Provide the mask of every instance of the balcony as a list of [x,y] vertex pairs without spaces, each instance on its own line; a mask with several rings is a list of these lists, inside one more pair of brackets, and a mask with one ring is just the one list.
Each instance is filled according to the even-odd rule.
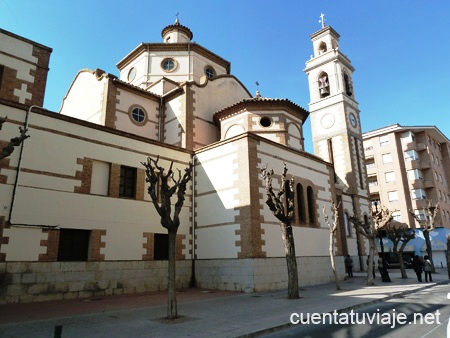
[[405,168],[406,170],[419,169],[421,168],[421,162],[418,160],[406,160],[405,158]]
[[424,143],[418,142],[420,143],[415,143],[417,144],[417,148],[416,150],[420,151],[427,150],[427,145]]
[[417,179],[413,181],[412,182],[412,187],[415,189],[424,189],[425,187],[424,181],[421,179]]
[[423,185],[425,189],[426,188],[434,188],[435,186],[434,181],[432,180],[425,180]]

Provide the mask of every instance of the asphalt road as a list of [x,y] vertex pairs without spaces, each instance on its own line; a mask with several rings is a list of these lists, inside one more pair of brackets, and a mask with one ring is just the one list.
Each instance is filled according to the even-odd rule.
[[270,337],[335,338],[362,338],[395,337],[409,337],[413,338],[420,337],[450,337],[450,332],[447,328],[450,316],[450,285],[439,285],[428,289],[406,295],[401,298],[392,299],[345,313],[338,313],[322,316],[314,314],[295,314],[291,317],[293,321],[298,323],[290,328],[263,336]]

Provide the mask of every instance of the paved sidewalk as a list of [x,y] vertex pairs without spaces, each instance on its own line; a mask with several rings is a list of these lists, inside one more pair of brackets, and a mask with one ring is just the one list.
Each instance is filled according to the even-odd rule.
[[375,286],[366,286],[365,274],[355,272],[355,277],[341,282],[341,291],[336,291],[334,283],[300,288],[301,299],[295,300],[286,299],[286,290],[248,294],[232,292],[189,289],[177,293],[179,319],[172,321],[165,320],[166,310],[166,292],[160,292],[141,295],[135,295],[104,297],[95,299],[0,305],[0,337],[15,337],[19,338],[36,337],[54,337],[55,327],[62,326],[61,338],[80,337],[249,337],[289,326],[290,313],[324,313],[336,310],[344,311],[433,286],[437,283],[449,283],[447,271],[439,268],[433,276],[433,283],[418,283],[412,270],[408,270],[408,279],[401,279],[399,270],[389,270],[392,283],[382,283],[378,276]]

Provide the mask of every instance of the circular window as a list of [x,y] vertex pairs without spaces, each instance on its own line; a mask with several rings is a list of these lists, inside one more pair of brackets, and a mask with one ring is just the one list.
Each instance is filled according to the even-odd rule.
[[270,127],[272,123],[272,120],[268,117],[261,117],[260,122],[261,126],[266,127]]
[[133,67],[129,70],[128,75],[128,81],[131,81],[129,82],[133,81],[136,75],[136,69],[137,68]]
[[211,79],[215,76],[215,72],[213,68],[211,67],[207,67],[205,70],[205,75],[206,75],[208,79]]
[[130,116],[132,120],[135,124],[142,125],[146,123],[147,119],[147,115],[145,111],[142,108],[138,107],[133,107],[130,112]]
[[161,66],[165,72],[166,71],[169,72],[174,70],[176,65],[175,61],[173,59],[169,58],[162,60]]

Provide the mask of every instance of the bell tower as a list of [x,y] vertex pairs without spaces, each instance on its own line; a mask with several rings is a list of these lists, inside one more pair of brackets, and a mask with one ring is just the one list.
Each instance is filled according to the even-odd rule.
[[311,35],[314,53],[306,63],[305,72],[308,76],[310,92],[310,104],[309,102],[314,150],[314,154],[334,164],[336,184],[344,194],[359,195],[368,198],[368,191],[363,152],[362,133],[361,129],[358,104],[355,98],[353,87],[352,77],[354,70],[350,60],[342,53],[339,47],[339,41],[340,35],[331,27],[326,25],[322,13],[321,18],[322,28],[318,31]]

